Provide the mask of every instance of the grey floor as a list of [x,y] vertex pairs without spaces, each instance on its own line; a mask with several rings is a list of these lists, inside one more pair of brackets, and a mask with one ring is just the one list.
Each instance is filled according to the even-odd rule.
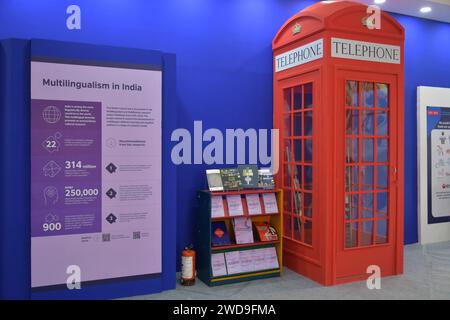
[[262,300],[267,299],[285,300],[292,299],[450,299],[450,242],[422,246],[417,244],[405,247],[405,273],[401,276],[382,278],[381,290],[368,290],[365,281],[332,287],[324,287],[285,268],[282,277],[221,286],[210,288],[197,279],[196,285],[191,287],[185,287],[178,285],[176,289],[157,294],[132,297],[127,299],[163,300],[182,299],[182,300],[209,299],[219,300],[238,299]]

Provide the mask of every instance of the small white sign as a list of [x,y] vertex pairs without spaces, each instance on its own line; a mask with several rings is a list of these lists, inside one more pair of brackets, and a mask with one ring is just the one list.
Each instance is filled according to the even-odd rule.
[[332,38],[331,43],[331,57],[340,58],[384,63],[399,64],[401,63],[401,50],[400,46],[396,46],[384,44],[337,38]]
[[279,72],[288,69],[310,62],[323,58],[323,38],[305,45],[286,52],[275,57],[275,72]]
[[417,115],[418,127],[418,187],[419,209],[419,243],[426,244],[446,241],[450,241],[450,223],[446,209],[450,207],[450,199],[448,198],[447,187],[449,183],[447,179],[447,170],[450,175],[450,154],[448,150],[450,147],[450,130],[447,126],[447,115],[450,114],[450,88],[437,88],[420,86],[418,89],[417,95],[418,99],[418,111]]

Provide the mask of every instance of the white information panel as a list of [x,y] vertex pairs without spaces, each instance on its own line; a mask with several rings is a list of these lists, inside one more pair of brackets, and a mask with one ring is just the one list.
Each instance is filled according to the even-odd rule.
[[78,64],[42,61],[31,61],[31,259],[31,279],[33,288],[61,285],[65,286],[68,270],[78,270],[79,282],[84,282],[147,275],[159,274],[162,270],[162,205],[161,201],[162,165],[162,71],[130,67],[84,65]]
[[423,87],[418,87],[418,195],[419,203],[418,207],[419,215],[419,240],[421,244],[425,244],[450,240],[450,89],[443,88]]

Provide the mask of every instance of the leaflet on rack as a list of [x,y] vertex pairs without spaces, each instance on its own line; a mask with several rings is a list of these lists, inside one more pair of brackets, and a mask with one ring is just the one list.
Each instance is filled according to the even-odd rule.
[[268,194],[263,194],[263,199],[265,211],[266,214],[274,214],[279,212],[278,209],[278,207],[276,197],[274,193],[266,193]]
[[247,194],[246,197],[247,204],[248,210],[249,215],[258,215],[262,214],[261,205],[259,194]]
[[225,258],[224,253],[215,253],[217,254],[212,254],[211,258],[212,272],[213,277],[217,277],[227,275],[227,271],[225,262]]
[[223,200],[222,196],[211,196],[211,214],[212,218],[216,218],[223,217],[225,216],[225,212],[224,207]]
[[228,195],[227,197],[228,211],[229,215],[232,216],[243,216],[244,214],[242,203],[242,200],[240,195]]

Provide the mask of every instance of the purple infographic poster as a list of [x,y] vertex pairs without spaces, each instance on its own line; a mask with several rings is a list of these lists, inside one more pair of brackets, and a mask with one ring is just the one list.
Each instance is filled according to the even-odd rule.
[[161,162],[162,72],[157,70],[138,69],[32,61],[31,68],[31,274],[33,288],[67,284],[73,270],[78,270],[80,283],[98,280],[160,273],[162,269],[161,260]]

